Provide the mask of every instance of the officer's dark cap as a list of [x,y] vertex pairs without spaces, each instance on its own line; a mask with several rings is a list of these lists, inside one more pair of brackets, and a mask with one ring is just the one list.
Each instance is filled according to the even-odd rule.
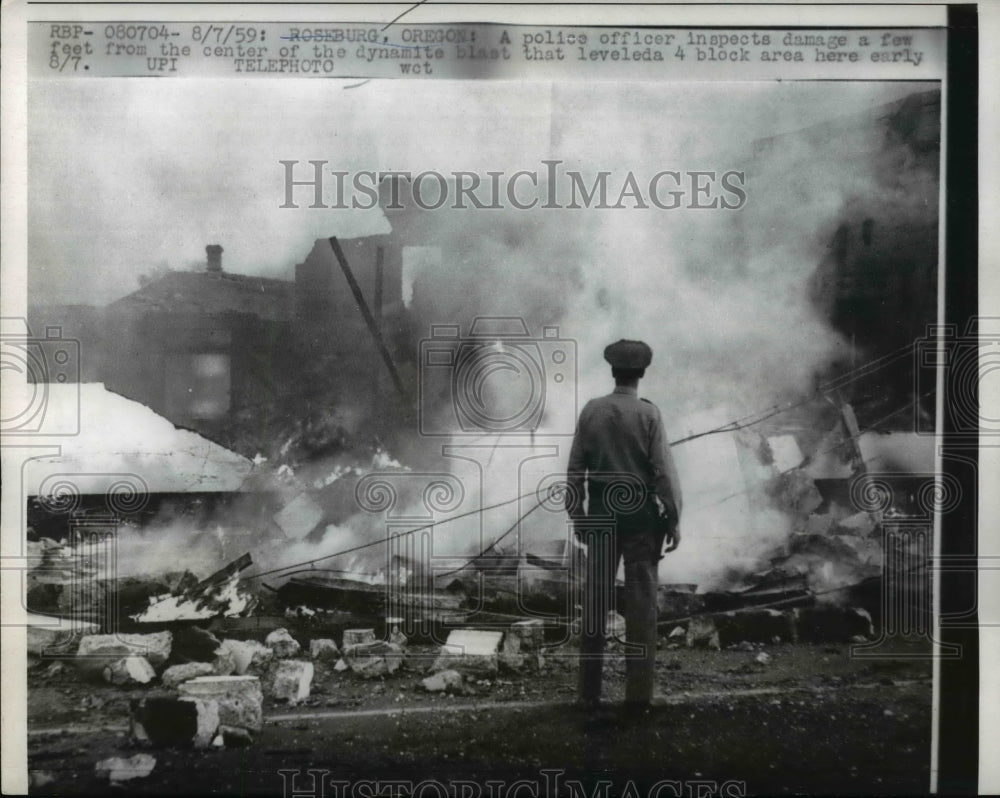
[[652,356],[652,350],[645,342],[633,340],[622,339],[606,347],[604,351],[604,358],[614,369],[633,370],[642,370],[649,366]]

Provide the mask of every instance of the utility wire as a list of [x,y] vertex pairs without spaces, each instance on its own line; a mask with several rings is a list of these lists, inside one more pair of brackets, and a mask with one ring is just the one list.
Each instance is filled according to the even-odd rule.
[[[529,496],[535,495],[536,491],[532,491],[513,498],[484,507],[475,508],[471,510],[417,527],[403,531],[385,538],[361,544],[329,554],[250,575],[243,578],[248,579],[254,579],[307,565],[351,553],[382,544],[459,519],[511,504]],[[540,501],[532,511],[544,502]]]
[[[910,400],[907,404],[873,422],[871,426],[861,431],[856,435],[850,435],[831,447],[804,458],[796,465],[778,472],[777,477],[802,468],[810,458],[829,453],[839,448],[849,441],[858,439],[863,435],[874,430],[882,423],[907,409],[917,401],[932,395],[935,391],[930,391],[920,396]],[[752,492],[751,488],[728,495],[708,504],[695,508],[695,510],[700,510],[710,508],[736,497]],[[866,464],[884,459],[881,455],[862,461]]]
[[[679,445],[708,435],[738,430],[758,424],[774,416],[806,404],[825,394],[824,388],[831,390],[847,384],[871,372],[879,370],[912,350],[911,344],[886,355],[863,364],[839,378],[829,381],[807,398],[782,407],[775,407],[742,417],[716,428],[670,442],[670,446]],[[495,504],[474,509],[389,536],[318,557],[243,577],[248,580],[275,574],[352,553],[379,545],[459,519],[511,504],[536,493],[532,491]],[[517,519],[513,525],[480,554],[472,558],[463,566],[452,573],[463,569],[508,535],[531,513],[544,503],[543,499]],[[915,399],[874,423],[879,424],[911,406]],[[742,490],[706,506],[711,507],[747,492]],[[490,436],[484,434],[475,440],[480,440]],[[842,441],[832,448],[840,447],[846,441]],[[922,399],[930,395],[932,391],[918,398]],[[750,422],[757,414],[762,416]]]

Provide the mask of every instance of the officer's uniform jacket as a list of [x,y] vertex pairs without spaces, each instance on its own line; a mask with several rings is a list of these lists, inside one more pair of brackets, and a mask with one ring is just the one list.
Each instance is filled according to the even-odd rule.
[[648,400],[640,399],[635,388],[619,386],[611,394],[589,401],[581,412],[567,467],[569,487],[566,497],[566,508],[571,517],[579,518],[584,515],[583,500],[585,483],[589,477],[590,496],[603,489],[616,473],[630,475],[640,480],[649,492],[658,496],[675,520],[679,519],[682,503],[680,484],[658,408]]

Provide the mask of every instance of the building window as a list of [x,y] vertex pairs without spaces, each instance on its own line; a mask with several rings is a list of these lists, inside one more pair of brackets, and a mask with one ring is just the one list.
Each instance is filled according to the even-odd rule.
[[202,420],[212,420],[222,418],[229,412],[231,400],[230,356],[223,353],[176,354],[168,358],[166,373],[167,407],[168,415],[172,418],[184,418]]

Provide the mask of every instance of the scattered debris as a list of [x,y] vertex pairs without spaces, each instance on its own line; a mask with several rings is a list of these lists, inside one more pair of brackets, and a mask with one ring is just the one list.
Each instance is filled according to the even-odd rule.
[[331,639],[319,638],[310,641],[310,656],[314,659],[324,661],[328,660],[334,662],[339,659],[340,653],[336,643]]
[[243,641],[232,639],[224,639],[221,643],[218,650],[218,655],[228,654],[233,660],[235,668],[234,673],[238,675],[245,675],[251,667],[262,667],[274,657],[272,649],[255,641]]
[[149,684],[156,676],[156,672],[148,660],[140,656],[133,655],[121,659],[107,666],[103,670],[104,680],[112,684],[121,686],[132,683]]
[[685,618],[698,613],[704,609],[704,600],[702,595],[696,594],[697,584],[684,583],[659,585],[657,591],[657,605],[659,617],[664,620]]
[[381,641],[345,646],[343,660],[347,667],[364,678],[373,678],[393,673],[401,666],[404,656],[402,648],[395,644]]
[[792,641],[796,640],[796,627],[794,615],[789,611],[785,612],[770,608],[765,609],[751,609],[727,612],[713,617],[719,634],[720,643],[724,648],[742,641],[765,643],[769,642],[776,636]]
[[309,697],[311,683],[314,673],[313,663],[299,660],[284,660],[279,662],[275,672],[272,687],[272,694],[274,698],[287,701],[292,705]]
[[214,658],[212,663],[213,673],[217,675],[227,676],[233,674],[236,669],[236,662],[234,657],[230,651],[220,651]]
[[220,723],[245,728],[252,731],[259,731],[262,726],[262,702],[263,698],[258,676],[203,676],[180,684],[178,690],[182,696],[213,699],[218,702]]
[[49,664],[49,665],[42,674],[42,677],[46,679],[52,678],[65,672],[67,668],[65,664],[61,661],[57,661]]
[[421,686],[428,692],[461,692],[463,685],[463,677],[457,670],[444,670],[427,677],[421,681]]
[[385,619],[388,632],[388,641],[404,648],[408,644],[408,639],[405,633],[400,630],[400,626],[404,623],[405,619],[396,617],[389,617]]
[[499,647],[503,637],[503,632],[468,629],[452,630],[430,670],[437,671],[452,669],[477,673],[494,674],[498,671],[499,657]]
[[200,662],[192,662],[172,666],[166,669],[161,676],[161,682],[164,687],[172,689],[184,682],[197,677],[214,674],[214,669],[212,663]]
[[[308,606],[313,609],[334,610],[355,615],[359,618],[372,619],[386,616],[388,612],[385,572],[366,578],[345,578],[320,571],[307,575],[290,577],[277,591],[279,601],[286,607]],[[468,613],[461,606],[468,599],[464,591],[428,590],[429,586],[414,585],[412,593],[393,591],[394,612],[405,612],[408,618],[416,620],[427,619],[452,623],[461,621]],[[401,585],[406,581],[403,577],[412,569],[412,562],[396,562],[392,570],[394,583]]]
[[541,667],[545,628],[544,623],[540,618],[512,623],[504,637],[502,649],[500,655],[500,661],[506,667],[513,669],[518,669],[522,667]]
[[377,640],[374,629],[349,629],[344,631],[343,636],[343,644],[345,649],[351,646],[373,643]]
[[874,533],[877,525],[871,513],[863,511],[841,519],[836,522],[836,526],[845,534],[864,537],[869,537]]
[[55,777],[49,771],[37,770],[29,770],[29,791],[35,792],[55,781]]
[[163,665],[171,654],[172,634],[168,631],[149,634],[123,634],[89,635],[82,637],[75,658],[76,664],[84,674],[95,676],[103,674],[103,668],[131,655],[144,657],[154,668]]
[[152,696],[130,702],[131,737],[140,742],[147,742],[155,747],[205,748],[209,745],[219,724],[219,707],[216,701],[202,698]]
[[118,783],[138,778],[144,778],[150,774],[156,765],[156,759],[151,755],[144,753],[139,753],[128,759],[117,757],[99,761],[95,767],[96,773],[107,777],[112,784]]
[[605,637],[609,640],[616,640],[624,643],[626,637],[626,623],[624,617],[615,611],[609,611],[607,615]]
[[189,625],[184,625],[174,629],[171,653],[171,659],[174,663],[193,662],[211,662],[222,643],[213,633],[197,626]]
[[208,748],[220,724],[220,705],[216,700],[203,698],[182,696],[178,701],[194,705],[196,709],[196,729],[191,741],[195,748]]
[[292,657],[298,654],[301,649],[300,645],[285,628],[279,628],[268,634],[265,640],[265,644],[273,652],[275,657],[282,658]]
[[689,648],[697,647],[717,650],[721,649],[719,632],[713,619],[709,617],[694,617],[689,622],[685,638],[685,645]]
[[194,590],[178,595],[170,595],[156,599],[151,599],[149,607],[143,612],[130,616],[137,623],[161,623],[185,620],[202,620],[220,616],[229,617],[244,615],[252,611],[257,601],[256,597],[246,590],[238,575],[234,573],[224,582],[207,586],[200,592]]
[[26,650],[28,654],[39,656],[53,656],[73,653],[82,636],[97,634],[100,630],[98,624],[73,619],[73,620],[29,613],[26,640]]
[[843,607],[832,605],[818,605],[813,607],[798,608],[795,610],[798,639],[804,642],[850,642],[853,637],[862,636],[868,639],[875,635],[871,616],[865,609],[854,607]]

